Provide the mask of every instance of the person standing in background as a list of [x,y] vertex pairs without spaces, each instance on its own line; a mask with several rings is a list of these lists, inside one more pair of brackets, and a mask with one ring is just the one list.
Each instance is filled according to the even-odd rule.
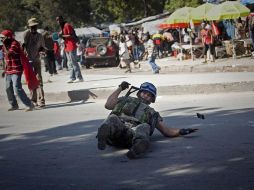
[[157,31],[153,36],[152,34],[152,39],[154,43],[154,48],[156,52],[157,50],[156,56],[158,56],[158,58],[161,58],[163,54],[162,47],[162,43],[164,39],[161,33],[159,32],[161,31]]
[[125,63],[127,70],[126,69],[125,73],[130,72],[131,74],[130,59],[130,53],[126,44],[124,36],[121,36],[119,46],[119,54],[121,62]]
[[77,53],[78,61],[80,65],[80,66],[84,67],[85,66],[84,59],[84,50],[85,48],[83,43],[82,42],[78,42],[80,43],[77,43]]
[[66,82],[69,83],[74,83],[81,82],[85,81],[83,79],[79,65],[77,61],[77,47],[75,39],[76,37],[74,29],[70,24],[65,21],[64,20],[62,16],[58,16],[56,19],[57,22],[61,28],[61,32],[59,34],[60,37],[63,38],[65,47],[65,51],[70,69],[70,79]]
[[[253,47],[254,49],[254,16],[252,15],[251,14],[248,18],[248,22],[247,20],[249,32],[249,37],[251,38]],[[254,56],[254,50],[252,53],[252,56]]]
[[235,23],[236,29],[236,38],[238,39],[242,39],[246,38],[245,27],[245,25],[240,16],[236,21]]
[[8,100],[11,106],[12,107],[7,110],[9,111],[13,111],[19,109],[18,103],[15,96],[14,91],[18,96],[19,98],[26,107],[25,111],[32,111],[34,108],[34,106],[30,99],[27,96],[23,88],[22,89],[21,77],[22,79],[23,68],[21,60],[21,47],[18,41],[16,41],[13,37],[13,32],[9,30],[5,30],[1,32],[0,37],[3,44],[3,48],[6,62],[6,64],[4,72],[2,75],[3,78],[5,75],[6,91]]
[[1,41],[0,42],[0,68],[4,69],[4,60],[3,49],[3,45]]
[[44,30],[43,35],[42,33],[45,43],[45,49],[46,47],[45,54],[45,62],[50,75],[52,76],[53,74],[57,74],[55,62],[54,49],[54,43],[53,41],[51,32],[50,32],[48,27],[45,27]]
[[208,23],[205,27],[204,38],[203,36],[204,50],[204,59],[203,63],[207,63],[207,51],[210,50],[211,58],[212,59],[211,62],[215,62],[215,55],[214,38],[212,33],[212,29],[210,25]]
[[24,50],[27,55],[28,58],[31,63],[36,74],[37,79],[38,79],[40,84],[38,88],[30,91],[31,95],[31,100],[35,106],[37,106],[41,108],[45,107],[45,102],[43,86],[43,82],[41,70],[41,65],[40,54],[45,51],[45,43],[42,34],[38,33],[37,30],[38,22],[36,18],[32,18],[28,20],[28,25],[29,29],[24,33],[24,42],[23,46]]
[[159,74],[160,67],[155,63],[155,60],[158,53],[154,44],[154,42],[151,38],[151,36],[148,36],[147,40],[144,44],[147,52],[148,54],[148,62],[150,65],[152,69],[154,75],[155,74]]
[[60,40],[60,49],[61,61],[62,59],[61,64],[62,68],[63,68],[67,69],[65,70],[68,71],[68,67],[67,62],[68,62],[65,51],[64,48],[65,50],[64,40],[62,40],[64,39]]
[[59,43],[58,39],[59,41],[58,33],[54,32],[52,35],[53,43],[54,43],[54,47],[53,50],[54,48],[55,63],[57,65],[57,69],[60,70],[62,70],[62,66],[61,62],[62,64],[61,52],[60,54],[61,49]]
[[171,55],[172,53],[172,47],[171,47],[174,43],[174,39],[172,34],[170,30],[168,30],[164,32],[163,35],[165,47],[166,54]]

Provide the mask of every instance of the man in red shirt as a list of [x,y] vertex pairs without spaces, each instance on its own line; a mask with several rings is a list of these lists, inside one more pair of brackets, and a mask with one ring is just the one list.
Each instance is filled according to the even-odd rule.
[[21,49],[19,42],[16,41],[13,37],[13,32],[9,30],[5,30],[1,32],[0,37],[3,44],[4,55],[6,63],[4,74],[2,76],[6,75],[6,89],[8,100],[11,106],[11,108],[7,110],[9,111],[13,111],[19,109],[19,108],[14,92],[16,93],[22,102],[26,107],[26,111],[32,111],[34,107],[34,106],[31,101],[27,96],[25,92],[22,87],[21,80],[22,75],[23,71],[23,66],[22,66],[20,57]]
[[77,54],[76,49],[77,51],[77,44],[76,46],[77,40],[76,42],[76,37],[74,29],[70,24],[65,21],[64,20],[62,16],[58,16],[56,19],[61,28],[61,32],[58,35],[64,39],[65,50],[66,54],[70,69],[70,80],[66,82],[70,83],[83,82],[83,79],[79,65],[77,61]]

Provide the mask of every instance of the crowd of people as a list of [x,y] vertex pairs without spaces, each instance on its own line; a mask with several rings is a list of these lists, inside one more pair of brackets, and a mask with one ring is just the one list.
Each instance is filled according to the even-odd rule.
[[[57,74],[57,70],[56,63],[59,69],[62,69],[62,67],[66,67],[67,61],[70,72],[68,83],[72,83],[83,82],[83,79],[77,59],[77,41],[74,28],[69,23],[65,22],[62,16],[55,18],[60,27],[60,31],[56,36],[60,36],[63,41],[62,55],[66,55],[66,60],[62,59],[60,51],[62,50],[47,26],[42,34],[38,32],[39,21],[35,18],[28,19],[27,25],[28,29],[24,32],[24,43],[22,44],[16,40],[12,30],[3,30],[0,36],[2,45],[1,48],[2,52],[1,57],[4,61],[1,59],[1,64],[4,64],[4,71],[1,77],[5,77],[7,98],[11,107],[8,111],[13,111],[19,109],[19,106],[14,93],[15,92],[26,107],[25,111],[32,111],[34,107],[45,108],[45,100],[43,87],[42,68],[41,60],[43,59],[45,63],[45,69],[48,71],[50,75]],[[30,84],[28,87],[30,91],[30,99],[26,94],[22,86],[21,80],[23,72],[25,73],[26,82]],[[27,72],[33,70],[32,74]],[[34,75],[35,79],[31,77]],[[32,86],[31,83],[35,83]]]
[[[66,83],[75,83],[84,81],[81,71],[81,66],[85,66],[85,46],[84,41],[78,38],[72,25],[65,21],[62,16],[58,16],[55,21],[59,26],[59,32],[51,32],[49,27],[45,27],[42,33],[38,32],[39,21],[35,18],[29,19],[27,23],[27,29],[24,34],[24,43],[22,44],[15,40],[14,33],[10,30],[5,30],[1,33],[0,56],[0,65],[5,68],[6,79],[11,75],[18,75],[15,77],[11,77],[6,81],[8,98],[11,105],[11,110],[19,109],[14,96],[14,89],[19,96],[23,103],[31,110],[33,107],[26,99],[22,88],[20,79],[22,72],[21,60],[16,61],[16,54],[23,50],[27,57],[34,71],[39,82],[38,88],[30,89],[30,99],[34,106],[45,107],[45,100],[43,87],[42,70],[42,59],[45,66],[45,70],[50,76],[58,74],[58,70],[66,69],[70,71],[69,79]],[[140,67],[140,61],[145,60],[151,67],[152,74],[158,74],[161,68],[156,63],[155,59],[179,54],[179,48],[181,44],[202,44],[203,48],[203,54],[198,57],[204,56],[203,63],[207,63],[209,54],[211,62],[214,62],[216,58],[215,53],[215,47],[221,45],[224,40],[251,38],[252,42],[252,51],[254,44],[254,17],[251,15],[244,20],[240,18],[236,20],[225,20],[218,22],[203,22],[194,27],[179,29],[180,28],[171,29],[173,28],[162,29],[152,34],[148,32],[144,32],[143,28],[135,27],[121,30],[120,34],[114,33],[110,34],[117,48],[118,54],[120,61],[119,68],[126,68],[125,73],[132,72],[131,62]],[[20,70],[16,69],[19,64]],[[180,53],[186,53],[184,50]]]
[[143,34],[142,30],[141,30],[137,28],[133,28],[128,31],[124,30],[121,34],[117,35],[112,35],[114,42],[119,48],[120,66],[126,65],[127,70],[125,71],[127,72],[131,72],[131,68],[130,63],[132,62],[137,65],[138,64],[140,68],[140,66],[139,62],[143,60],[148,60],[148,62],[151,66],[152,71],[154,74],[158,74],[160,69],[160,67],[156,65],[155,60],[157,57],[161,58],[165,54],[172,53],[170,52],[165,49],[165,53],[162,49],[163,38],[159,38],[157,39],[153,38],[153,35],[150,35],[149,32]]
[[[236,40],[249,38],[253,41],[249,48],[253,51],[254,43],[254,22],[253,15],[249,15],[244,21],[240,18],[235,20],[225,20],[217,22],[210,22],[206,21],[199,23],[193,27],[185,28],[168,28],[159,30],[152,34],[143,31],[143,28],[131,28],[128,30],[122,30],[121,34],[113,34],[112,37],[116,44],[120,44],[121,40],[121,47],[123,47],[123,43],[125,43],[129,51],[130,56],[130,60],[136,63],[141,60],[145,60],[149,59],[148,63],[154,68],[153,64],[155,60],[150,57],[159,58],[179,54],[178,50],[181,48],[180,45],[189,44],[196,45],[194,44],[199,44],[203,46],[203,55],[194,55],[200,57],[204,57],[203,63],[207,63],[207,53],[209,49],[211,58],[211,62],[214,62],[216,57],[215,54],[215,46],[222,46],[224,41]],[[158,73],[157,69],[152,69],[154,73]],[[187,53],[183,48],[183,53]],[[122,51],[121,49],[119,55],[121,55]]]

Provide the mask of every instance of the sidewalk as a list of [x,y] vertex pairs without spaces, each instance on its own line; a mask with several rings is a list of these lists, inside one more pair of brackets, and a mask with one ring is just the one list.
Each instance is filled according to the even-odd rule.
[[[189,60],[178,61],[175,57],[168,57],[166,58],[160,59],[156,59],[156,63],[162,68],[162,72],[169,73],[188,72],[254,72],[254,60],[250,57],[240,57],[236,59],[234,59],[230,57],[228,58],[218,59],[213,63],[209,62],[205,64],[202,63],[203,59]],[[150,67],[147,62],[142,62],[142,67],[144,67],[144,70],[150,70]]]
[[[243,91],[253,91],[254,87],[254,60],[249,58],[238,59],[234,60],[230,58],[223,60],[218,60],[214,63],[202,64],[200,60],[193,61],[189,60],[183,61],[178,61],[174,58],[165,58],[163,59],[155,60],[161,68],[160,74],[155,75],[151,73],[150,66],[145,62],[141,62],[141,69],[133,69],[134,73],[126,74],[124,73],[124,69],[110,68],[82,69],[82,73],[84,78],[84,82],[67,84],[69,73],[68,71],[59,71],[59,74],[49,78],[53,82],[48,82],[48,73],[43,72],[44,88],[46,101],[50,102],[63,101],[76,101],[83,100],[85,101],[91,98],[96,98],[105,99],[123,81],[128,81],[131,85],[139,87],[142,82],[149,81],[156,85],[158,89],[158,95],[171,95],[186,94],[209,93]],[[0,79],[0,101],[6,98],[4,79]],[[231,68],[231,72],[218,72],[220,71],[224,71],[225,68]],[[242,71],[244,68],[252,72],[235,72],[238,71]],[[26,92],[28,92],[27,86],[23,85]],[[178,71],[173,73],[173,70]]]

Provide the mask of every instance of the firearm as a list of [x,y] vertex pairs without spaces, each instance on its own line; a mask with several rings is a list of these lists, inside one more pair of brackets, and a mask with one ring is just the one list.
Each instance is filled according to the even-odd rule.
[[139,88],[134,86],[131,86],[127,93],[126,93],[125,97],[127,97],[132,93],[139,90]]

